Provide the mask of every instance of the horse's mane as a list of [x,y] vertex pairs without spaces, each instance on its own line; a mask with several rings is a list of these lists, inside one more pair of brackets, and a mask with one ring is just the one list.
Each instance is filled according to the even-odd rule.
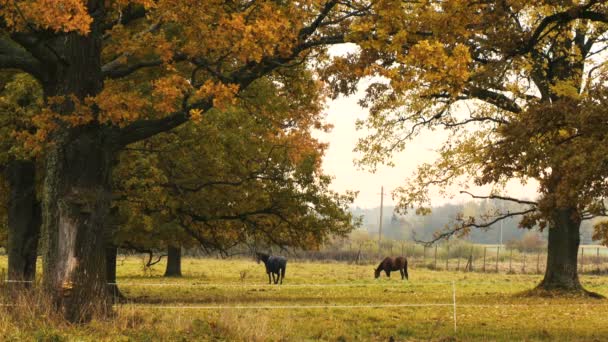
[[383,264],[385,259],[383,259],[376,268],[375,270],[377,271],[381,270]]
[[270,257],[270,255],[268,254],[262,253],[260,252],[256,252],[256,254],[259,259],[265,261],[263,262],[267,262]]

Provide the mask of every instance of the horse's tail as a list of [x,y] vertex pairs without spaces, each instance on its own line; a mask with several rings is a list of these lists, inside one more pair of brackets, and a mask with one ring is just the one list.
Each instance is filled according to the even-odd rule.
[[406,259],[404,266],[404,272],[405,278],[409,280],[408,271],[408,263]]
[[283,278],[285,277],[286,269],[286,261],[283,265],[282,269],[281,270],[281,277]]

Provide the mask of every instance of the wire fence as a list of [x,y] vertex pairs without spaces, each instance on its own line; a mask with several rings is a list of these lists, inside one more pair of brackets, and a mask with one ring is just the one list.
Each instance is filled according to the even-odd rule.
[[[498,245],[489,246],[466,244],[424,246],[407,242],[393,242],[385,244],[379,253],[377,243],[371,242],[363,243],[348,243],[316,251],[299,252],[295,254],[295,259],[315,261],[335,261],[356,264],[377,264],[383,257],[401,255],[407,257],[409,268],[424,268],[441,271],[455,271],[493,273],[522,274],[542,274],[546,268],[547,250],[525,251]],[[582,274],[608,275],[608,248],[595,246],[593,247],[580,247],[578,258],[578,271]]]
[[[412,287],[425,287],[431,285],[439,286],[450,292],[449,296],[441,298],[438,302],[364,303],[341,303],[281,304],[271,304],[245,305],[238,303],[226,305],[222,304],[186,305],[169,305],[164,303],[156,304],[143,304],[127,300],[120,301],[117,297],[113,298],[114,308],[120,310],[124,309],[139,310],[269,310],[296,310],[339,309],[347,310],[368,309],[423,308],[450,308],[450,318],[453,322],[453,330],[457,333],[458,325],[458,308],[543,307],[561,307],[565,306],[588,307],[608,306],[606,302],[592,303],[556,303],[544,301],[540,303],[497,303],[493,304],[461,303],[457,302],[457,291],[458,287],[483,284],[495,284],[490,281],[447,280],[441,281],[406,282],[374,283],[308,283],[275,285],[252,283],[245,284],[239,283],[185,283],[179,282],[157,283],[112,282],[107,285],[117,286],[123,289],[134,286],[141,287],[190,287],[194,288],[225,287],[237,288],[244,287],[269,288],[277,289],[299,287],[319,288],[334,287],[401,287],[405,286]],[[3,284],[35,283],[32,281],[5,279],[1,279],[0,288]],[[0,303],[0,307],[13,307],[18,305],[8,302]]]

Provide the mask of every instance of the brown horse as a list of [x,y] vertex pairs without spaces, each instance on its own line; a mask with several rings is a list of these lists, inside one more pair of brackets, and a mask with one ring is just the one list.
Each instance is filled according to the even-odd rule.
[[401,275],[402,279],[408,279],[407,263],[407,259],[402,256],[394,258],[392,257],[386,257],[379,265],[374,271],[375,278],[379,278],[381,271],[385,271],[386,275],[390,278],[391,271],[395,271],[399,270]]

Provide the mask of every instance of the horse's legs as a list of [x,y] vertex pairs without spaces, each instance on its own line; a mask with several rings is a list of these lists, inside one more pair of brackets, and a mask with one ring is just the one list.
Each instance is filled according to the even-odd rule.
[[280,271],[280,283],[281,285],[285,276],[285,267],[283,267]]
[[402,281],[404,278],[404,269],[401,269],[399,270],[401,275]]
[[407,263],[404,268],[404,271],[405,279],[409,280],[409,278],[407,268]]
[[391,271],[387,270],[386,271],[387,278],[388,276],[390,279],[390,275]]
[[273,278],[275,279],[274,283],[277,284],[278,284],[280,278],[280,274],[278,273],[276,273],[276,279],[274,274],[273,272]]
[[269,284],[272,284],[271,280],[271,276],[270,272],[267,272],[269,280]]

